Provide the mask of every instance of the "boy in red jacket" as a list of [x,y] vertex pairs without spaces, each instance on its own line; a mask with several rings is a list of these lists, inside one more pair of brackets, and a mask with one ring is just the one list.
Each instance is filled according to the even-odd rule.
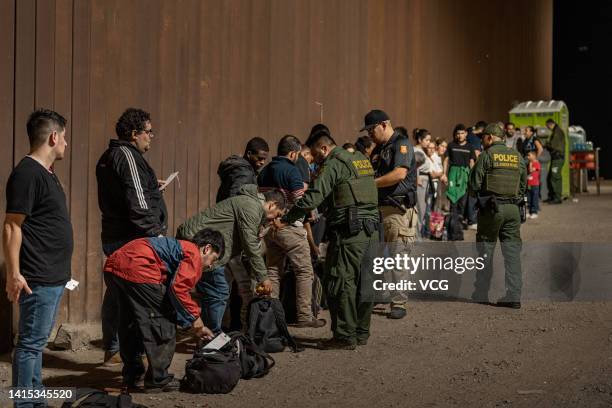
[[530,151],[527,156],[528,160],[528,192],[527,190],[528,198],[529,214],[528,218],[535,219],[538,217],[539,207],[540,179],[541,166],[539,162],[535,151]]
[[[122,373],[124,386],[132,389],[144,374],[145,392],[173,391],[179,389],[179,382],[168,372],[175,350],[176,325],[191,329],[195,336],[209,340],[214,335],[203,323],[200,317],[200,306],[190,297],[190,292],[199,280],[203,271],[215,262],[224,253],[224,241],[220,232],[210,229],[202,229],[189,241],[164,237],[142,238],[131,241],[112,254],[107,260],[104,267],[104,276],[107,287],[119,301],[119,332],[120,354],[124,365]],[[149,364],[145,375],[141,354],[146,353]]]

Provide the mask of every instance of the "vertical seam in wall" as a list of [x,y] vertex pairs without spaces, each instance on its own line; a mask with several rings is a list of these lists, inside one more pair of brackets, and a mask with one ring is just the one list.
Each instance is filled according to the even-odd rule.
[[33,19],[34,26],[34,78],[33,83],[34,81],[34,96],[32,110],[36,109],[37,102],[37,76],[36,72],[37,60],[37,35],[38,29],[37,24],[38,4],[38,0],[34,0],[34,21]]
[[[16,130],[16,80],[17,46],[17,0],[13,0],[14,9],[13,18],[14,16],[13,25],[14,23],[13,32],[13,116],[12,114],[13,120],[12,155],[11,164],[13,168],[15,164],[15,152]],[[11,326],[12,328],[12,321]]]

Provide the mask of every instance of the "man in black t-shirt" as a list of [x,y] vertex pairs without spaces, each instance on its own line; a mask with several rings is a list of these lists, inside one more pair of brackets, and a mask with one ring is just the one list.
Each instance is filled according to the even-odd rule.
[[447,155],[444,161],[444,174],[442,181],[448,184],[448,186],[446,194],[451,203],[449,227],[448,232],[448,240],[463,240],[463,228],[462,223],[468,197],[467,192],[467,185],[470,169],[474,165],[476,158],[476,153],[474,147],[466,141],[467,133],[467,128],[462,124],[458,124],[453,131],[454,141],[448,144]]
[[[53,170],[54,161],[63,159],[67,144],[65,140],[66,119],[57,113],[49,110],[37,110],[30,115],[27,125],[27,131],[30,143],[30,154],[21,160],[11,173],[6,188],[7,205],[3,233],[3,244],[7,273],[6,290],[9,300],[19,305],[19,334],[14,356],[12,386],[42,388],[41,368],[42,364],[42,353],[54,324],[56,313],[65,285],[71,278],[71,259],[73,248],[72,228],[66,204],[66,198],[61,184]],[[31,406],[31,402],[21,401],[14,406]]]

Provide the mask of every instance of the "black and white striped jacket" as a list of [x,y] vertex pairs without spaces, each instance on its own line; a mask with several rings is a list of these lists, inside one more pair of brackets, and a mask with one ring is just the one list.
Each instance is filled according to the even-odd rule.
[[103,154],[96,165],[96,173],[98,188],[98,201],[102,216],[102,244],[112,244],[127,241],[138,238],[165,235],[167,231],[167,210],[158,183],[155,173],[143,156],[130,142],[112,139],[107,150]]

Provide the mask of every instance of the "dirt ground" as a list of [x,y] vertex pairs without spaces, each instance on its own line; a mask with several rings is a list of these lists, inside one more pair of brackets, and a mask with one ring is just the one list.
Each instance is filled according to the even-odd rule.
[[[134,400],[150,407],[323,407],[327,406],[356,407],[612,407],[612,302],[523,303],[523,308],[517,311],[461,302],[415,301],[410,302],[408,317],[398,321],[388,320],[380,310],[373,316],[370,343],[353,351],[321,351],[308,346],[330,335],[329,328],[293,331],[307,347],[304,352],[296,354],[287,352],[274,355],[277,365],[266,378],[240,382],[230,395],[192,395],[180,393],[156,394],[134,394]],[[570,199],[560,206],[543,205],[540,218],[527,223],[522,229],[523,238],[528,241],[612,242],[612,184],[606,184],[599,198],[593,193],[579,196],[577,202]],[[104,352],[93,346],[90,350],[78,352],[47,351],[44,360],[44,376],[46,386],[118,386],[120,369],[99,367]],[[171,369],[179,376],[183,374],[184,363],[191,353],[190,344],[180,343]],[[3,356],[0,366],[0,387],[7,387],[10,381],[9,356]],[[474,232],[468,232],[465,239],[474,240]]]

